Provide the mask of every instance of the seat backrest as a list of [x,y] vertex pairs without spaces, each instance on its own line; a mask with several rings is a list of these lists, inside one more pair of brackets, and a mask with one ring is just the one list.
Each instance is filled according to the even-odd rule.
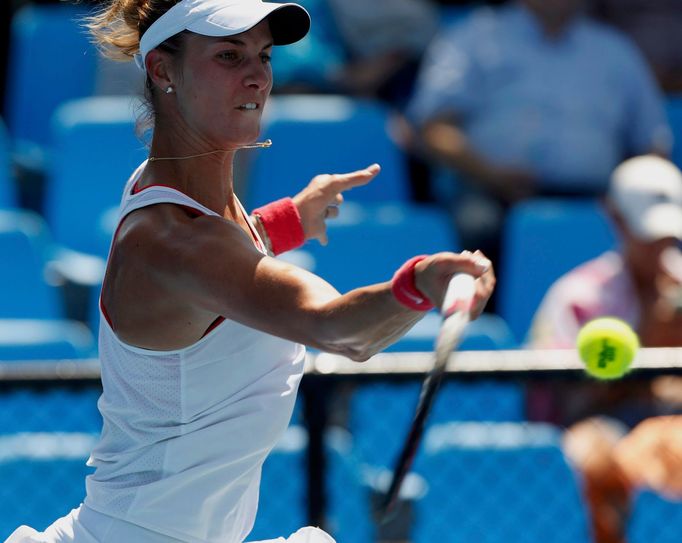
[[[456,350],[490,350],[513,349],[519,346],[507,323],[500,316],[490,313],[484,313],[468,325],[464,331],[461,341]],[[383,352],[432,352],[441,327],[442,318],[439,313],[433,311],[428,313],[419,321],[401,338],[395,343],[386,348]]]
[[328,222],[328,246],[323,247],[316,241],[310,241],[302,248],[309,256],[311,271],[328,281],[341,293],[362,286],[390,280],[393,274],[407,259],[420,254],[430,254],[441,251],[458,250],[459,242],[453,227],[445,214],[437,208],[412,204],[361,205],[355,202],[347,202],[341,206],[341,212],[338,218]]
[[0,318],[61,319],[64,315],[63,304],[55,287],[48,285],[45,279],[46,254],[48,249],[47,230],[43,220],[35,214],[17,211],[0,211],[0,253],[3,263],[0,267],[0,283],[3,289],[0,299]]
[[[402,383],[375,383],[359,386],[353,391],[350,402],[350,429],[359,458],[372,465],[390,467],[396,459],[415,410],[421,385],[417,382]],[[521,387],[513,383],[505,383],[487,380],[466,383],[452,382],[444,383],[436,398],[429,420],[429,425],[435,425],[450,421],[503,422],[519,422],[524,420],[524,394]],[[368,416],[367,413],[381,413],[382,417]]]
[[5,208],[12,208],[16,207],[18,203],[12,174],[11,174],[10,151],[10,140],[4,122],[0,118],[0,209]]
[[306,464],[307,432],[302,426],[291,425],[263,464],[259,505],[254,527],[249,536],[249,540],[273,539],[279,536],[291,534],[306,524]]
[[80,7],[60,5],[29,5],[17,11],[12,19],[7,83],[6,114],[10,133],[16,141],[26,140],[39,145],[49,144],[49,120],[57,106],[67,100],[92,94],[94,88],[98,53],[79,21],[88,11]]
[[372,491],[366,480],[367,469],[359,460],[353,449],[352,437],[343,429],[334,427],[327,430],[324,437],[325,455],[326,462],[325,475],[327,505],[326,509],[327,529],[338,542],[344,541],[358,543],[371,543],[376,541],[376,526],[372,519]]
[[680,168],[682,168],[682,94],[677,95],[669,95],[666,99],[666,111],[669,123],[672,131],[673,139],[673,147],[670,159]]
[[43,529],[81,503],[85,496],[85,477],[93,471],[85,463],[97,440],[97,434],[71,433],[56,433],[20,434],[0,436],[0,478],[5,492],[0,493],[0,534],[9,534],[21,524]]
[[368,185],[351,190],[345,194],[348,199],[369,202],[407,201],[411,195],[404,157],[390,137],[388,131],[389,116],[387,108],[377,103],[338,96],[306,96],[284,96],[271,98],[264,116],[261,139],[270,138],[273,143],[272,148],[253,151],[251,164],[248,171],[245,201],[249,209],[286,196],[292,196],[304,188],[315,175],[329,173],[344,173],[365,168],[375,162],[381,164],[382,172]]
[[516,205],[510,210],[505,226],[502,242],[501,268],[498,273],[498,312],[507,322],[520,343],[524,340],[533,316],[543,297],[554,281],[578,265],[615,246],[615,233],[596,199],[571,199],[557,198],[530,200]]
[[682,501],[664,497],[651,491],[642,491],[637,495],[627,529],[627,542],[632,543],[679,543],[682,532]]
[[53,434],[70,432],[99,434],[102,426],[102,418],[97,407],[97,402],[101,394],[101,389],[94,387],[81,389],[51,388],[41,390],[22,388],[5,391],[0,397],[0,435],[22,434]]
[[428,490],[423,499],[418,501],[412,540],[419,543],[426,542],[462,543],[474,541],[482,543],[530,543],[539,541],[557,543],[590,540],[586,514],[575,475],[565,461],[559,443],[559,432],[529,424],[465,424],[446,428],[437,440],[430,432],[424,440],[424,451],[414,467],[428,482]]
[[441,29],[447,29],[452,26],[464,23],[472,14],[477,8],[475,5],[445,5],[439,6],[440,18],[439,16]]
[[144,144],[135,134],[135,115],[140,103],[130,96],[82,98],[60,106],[54,116],[53,123],[54,158],[51,162],[48,174],[45,199],[45,215],[57,242],[74,250],[105,257],[108,250],[108,240],[104,241],[99,222],[103,219],[105,212],[120,203],[123,187],[137,165],[145,159],[148,153]]
[[43,319],[0,319],[0,360],[12,361],[41,360],[64,360],[90,358],[94,353],[94,341],[93,336],[84,324],[76,321],[59,321]]

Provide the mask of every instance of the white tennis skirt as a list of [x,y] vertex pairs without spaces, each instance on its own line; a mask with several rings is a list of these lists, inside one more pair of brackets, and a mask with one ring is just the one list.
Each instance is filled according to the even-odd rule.
[[[39,532],[27,526],[21,526],[11,534],[5,543],[182,543],[182,541],[100,513],[82,505],[78,508],[73,510],[67,515],[57,520],[43,532]],[[306,527],[299,530],[287,538],[282,537],[275,539],[253,543],[335,543],[334,539],[321,529],[312,527]]]

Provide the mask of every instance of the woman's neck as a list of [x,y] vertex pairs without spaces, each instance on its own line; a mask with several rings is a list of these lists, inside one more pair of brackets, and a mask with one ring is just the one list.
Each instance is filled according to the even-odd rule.
[[223,150],[217,149],[209,143],[186,137],[169,128],[157,126],[150,150],[150,157],[139,182],[140,187],[153,184],[160,184],[177,189],[220,215],[231,217],[236,210],[233,180],[233,164],[236,150]]

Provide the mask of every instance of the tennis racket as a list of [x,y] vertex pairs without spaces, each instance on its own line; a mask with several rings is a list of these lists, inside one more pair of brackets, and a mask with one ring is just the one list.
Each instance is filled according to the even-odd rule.
[[402,450],[394,469],[391,483],[378,511],[378,518],[383,522],[387,521],[394,506],[404,479],[411,467],[424,430],[426,420],[443,377],[450,354],[460,341],[463,332],[470,319],[470,312],[475,292],[474,278],[467,274],[457,274],[450,280],[441,310],[442,322],[435,348],[435,359],[433,367],[424,380],[413,420]]

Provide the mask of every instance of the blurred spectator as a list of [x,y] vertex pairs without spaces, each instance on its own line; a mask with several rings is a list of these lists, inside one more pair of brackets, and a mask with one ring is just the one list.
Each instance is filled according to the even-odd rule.
[[455,173],[463,182],[435,190],[437,198],[453,207],[454,218],[465,247],[481,246],[488,255],[496,255],[500,230],[506,209],[513,202],[533,195],[601,193],[612,170],[622,159],[635,154],[655,153],[668,154],[672,142],[659,89],[639,51],[620,33],[590,20],[583,15],[583,0],[518,0],[498,9],[484,8],[439,35],[429,47],[407,115],[418,128],[417,142],[428,157]]
[[274,74],[275,91],[280,93],[303,92],[341,93],[361,97],[376,98],[400,108],[410,95],[422,53],[435,34],[439,23],[438,12],[431,0],[376,0],[369,2],[362,0],[302,0],[301,4],[310,12],[315,23],[306,38],[283,53],[279,52]]
[[334,76],[334,80],[342,92],[357,96],[378,98],[398,107],[403,106],[411,94],[422,53],[437,32],[439,21],[437,9],[432,0],[327,0],[333,14],[348,55],[348,61]]
[[[542,348],[573,348],[579,330],[587,321],[600,316],[615,316],[627,321],[638,333],[642,345],[648,347],[682,347],[682,172],[670,162],[655,156],[642,156],[627,160],[614,171],[606,200],[606,207],[619,235],[620,247],[580,266],[562,277],[551,287],[537,311],[529,336],[529,346]],[[583,382],[576,385],[531,390],[529,406],[534,417],[568,425],[584,418],[566,431],[565,452],[585,477],[586,491],[598,543],[622,543],[632,490],[642,485],[667,495],[682,498],[682,487],[679,476],[682,471],[682,416],[664,417],[669,414],[682,412],[682,382],[679,378],[660,377],[652,381],[627,380],[606,386],[601,383]]]
[[[578,423],[567,430],[564,439],[564,451],[569,460],[582,472],[585,493],[590,512],[595,543],[626,543],[626,530],[632,505],[632,494],[641,489],[649,489],[671,500],[682,500],[682,414],[671,416],[654,416],[643,421],[628,433],[615,420],[603,418],[591,418]],[[678,397],[678,408],[682,406],[679,401],[681,391],[678,381],[676,385]]]
[[649,346],[682,346],[682,251],[682,172],[667,160],[654,156],[642,156],[627,160],[614,171],[606,200],[606,209],[619,235],[620,246],[618,251],[610,251],[580,266],[557,281],[548,292],[536,313],[530,333],[530,344],[535,347],[558,348],[569,348],[574,346],[578,331],[587,320],[605,315],[616,316],[631,324],[638,332],[642,344]]
[[343,67],[347,60],[348,55],[336,25],[328,0],[301,0],[300,4],[309,12],[313,21],[310,31],[306,37],[292,46],[275,51],[276,58],[273,63],[274,93],[332,93],[337,92],[334,81],[334,74]]
[[679,44],[679,38],[682,33],[682,9],[679,0],[593,0],[595,15],[625,32],[636,42],[648,60],[664,92],[673,93],[682,92],[682,48]]

